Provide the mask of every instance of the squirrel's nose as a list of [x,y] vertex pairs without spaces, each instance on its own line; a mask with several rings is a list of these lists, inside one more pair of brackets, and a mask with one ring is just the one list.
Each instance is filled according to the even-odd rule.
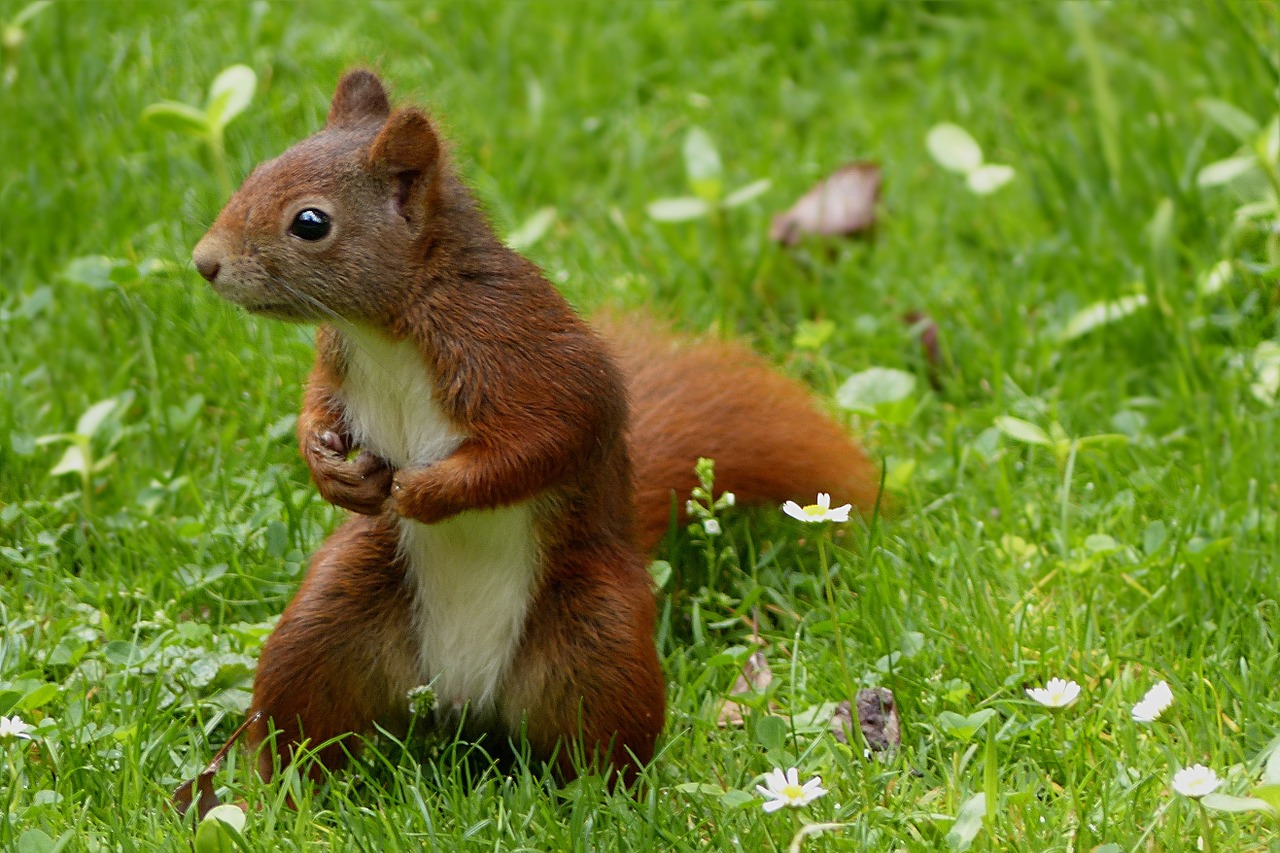
[[220,270],[220,262],[214,258],[208,257],[196,257],[194,260],[197,269],[204,279],[212,283],[216,278]]

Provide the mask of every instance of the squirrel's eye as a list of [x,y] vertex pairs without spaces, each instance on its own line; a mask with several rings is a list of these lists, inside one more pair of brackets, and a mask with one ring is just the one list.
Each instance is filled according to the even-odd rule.
[[321,240],[329,234],[331,229],[331,221],[329,215],[317,208],[308,208],[299,212],[289,227],[290,233],[304,240],[311,241]]

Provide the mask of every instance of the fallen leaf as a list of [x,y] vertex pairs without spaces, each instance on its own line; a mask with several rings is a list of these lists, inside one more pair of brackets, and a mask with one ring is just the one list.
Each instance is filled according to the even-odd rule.
[[[877,751],[885,751],[893,749],[900,745],[900,725],[893,693],[885,687],[860,690],[856,698],[859,726],[864,739],[870,748]],[[832,718],[831,726],[836,739],[843,743],[849,743],[852,732],[852,709],[850,701],[843,701],[837,706]]]
[[941,358],[938,340],[938,326],[929,315],[919,311],[913,310],[903,315],[903,322],[918,331],[920,344],[926,361],[928,378],[931,386],[936,390],[941,390],[941,382],[939,371],[941,364]]
[[196,778],[185,783],[175,790],[171,800],[180,817],[184,818],[194,801],[197,811],[197,820],[202,821],[211,810],[222,805],[213,788],[213,777],[231,748],[249,726],[261,718],[263,712],[259,711],[243,722],[218,752],[213,759]]
[[[184,817],[194,802],[198,821],[202,820],[205,815],[214,808],[220,806],[221,802],[213,788],[213,777],[217,767],[215,763],[204,770],[194,779],[185,783],[176,790],[172,798],[173,803],[180,816]],[[197,789],[199,793],[196,798]]]
[[850,236],[872,228],[876,220],[876,205],[879,198],[883,174],[877,164],[869,162],[856,162],[842,167],[807,191],[789,210],[775,217],[771,223],[770,238],[787,246],[796,245],[805,234],[826,236]]

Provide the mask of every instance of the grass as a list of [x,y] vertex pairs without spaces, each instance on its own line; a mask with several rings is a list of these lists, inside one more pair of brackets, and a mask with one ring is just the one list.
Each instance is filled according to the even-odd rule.
[[[876,365],[918,377],[904,401],[850,421],[897,486],[892,516],[838,529],[830,547],[833,618],[814,537],[773,511],[731,512],[709,551],[721,567],[715,589],[698,588],[708,546],[687,535],[668,554],[686,583],[666,593],[658,635],[672,700],[666,736],[639,797],[612,794],[595,778],[556,790],[534,766],[504,776],[463,743],[431,742],[422,755],[378,740],[360,765],[319,790],[260,785],[238,755],[218,778],[228,797],[251,802],[243,849],[784,850],[801,821],[842,823],[802,849],[973,850],[1189,850],[1203,833],[1216,850],[1280,851],[1275,814],[1203,812],[1169,787],[1176,769],[1204,762],[1239,796],[1257,786],[1280,735],[1280,411],[1253,365],[1280,336],[1280,275],[1261,242],[1237,236],[1232,191],[1198,187],[1196,172],[1239,146],[1205,114],[1204,99],[1227,101],[1263,123],[1276,111],[1280,32],[1275,2],[1209,5],[787,4],[335,4],[55,3],[28,22],[4,102],[0,240],[0,710],[38,726],[32,742],[0,741],[0,849],[186,850],[189,836],[165,803],[239,724],[260,643],[296,585],[307,554],[341,515],[317,499],[292,441],[293,414],[312,349],[308,331],[252,318],[217,299],[192,270],[188,252],[222,202],[213,165],[198,142],[144,126],[141,111],[161,99],[199,103],[220,69],[243,61],[260,77],[254,102],[226,131],[234,176],[319,127],[342,69],[376,64],[402,99],[428,103],[441,119],[461,167],[505,234],[548,205],[557,221],[529,252],[578,307],[644,308],[685,328],[739,335],[830,399],[847,376]],[[840,163],[879,160],[887,181],[875,240],[782,250],[767,241],[768,218]],[[646,218],[648,202],[685,192],[682,141],[694,125],[716,142],[731,189],[766,176],[773,188],[723,221],[664,224]],[[826,733],[832,705],[846,694],[846,670],[857,683],[892,688],[901,707],[902,750],[872,762]],[[942,121],[960,123],[1016,180],[983,198],[931,161],[923,140]],[[757,612],[781,729],[758,700],[742,728],[718,728],[717,710],[752,647],[750,617]],[[767,769],[796,763],[832,791],[801,811],[766,815],[749,795]],[[95,402],[117,400],[84,446],[100,471],[51,475],[75,423]],[[1140,292],[1148,306],[1073,339],[1062,333],[1082,308]],[[1081,683],[1082,698],[1053,715],[1023,692],[1058,675]],[[915,333],[901,316],[922,310],[937,322],[942,355],[935,388]],[[1173,687],[1174,707],[1151,726],[1132,723],[1129,708],[1160,678]],[[1019,442],[1013,417],[1094,444]],[[1221,260],[1233,273],[1218,292],[1196,285]],[[834,331],[816,346],[800,332],[825,319]],[[952,823],[968,802],[982,828]],[[11,20],[22,5],[2,0],[0,19]]]

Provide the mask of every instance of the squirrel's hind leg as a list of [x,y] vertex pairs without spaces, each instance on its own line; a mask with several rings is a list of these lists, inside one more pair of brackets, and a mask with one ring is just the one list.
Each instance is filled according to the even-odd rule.
[[513,735],[523,727],[534,755],[546,761],[554,755],[556,770],[566,780],[574,778],[579,767],[613,771],[615,780],[629,786],[638,770],[652,758],[655,742],[665,722],[665,686],[654,643],[655,599],[642,557],[626,546],[551,555],[549,575],[531,606],[524,640],[503,695],[503,715]]
[[[249,730],[249,746],[257,750],[274,730],[274,749],[260,748],[258,759],[262,778],[272,777],[276,752],[282,766],[290,762],[303,738],[314,748],[342,735],[368,731],[375,722],[396,727],[408,719],[407,691],[418,683],[417,639],[412,630],[411,598],[404,582],[404,567],[396,552],[398,528],[387,516],[354,516],[328,538],[313,558],[304,581],[264,646],[256,677],[250,714],[264,712]],[[330,771],[342,765],[354,744],[336,742],[318,749],[319,763]]]

